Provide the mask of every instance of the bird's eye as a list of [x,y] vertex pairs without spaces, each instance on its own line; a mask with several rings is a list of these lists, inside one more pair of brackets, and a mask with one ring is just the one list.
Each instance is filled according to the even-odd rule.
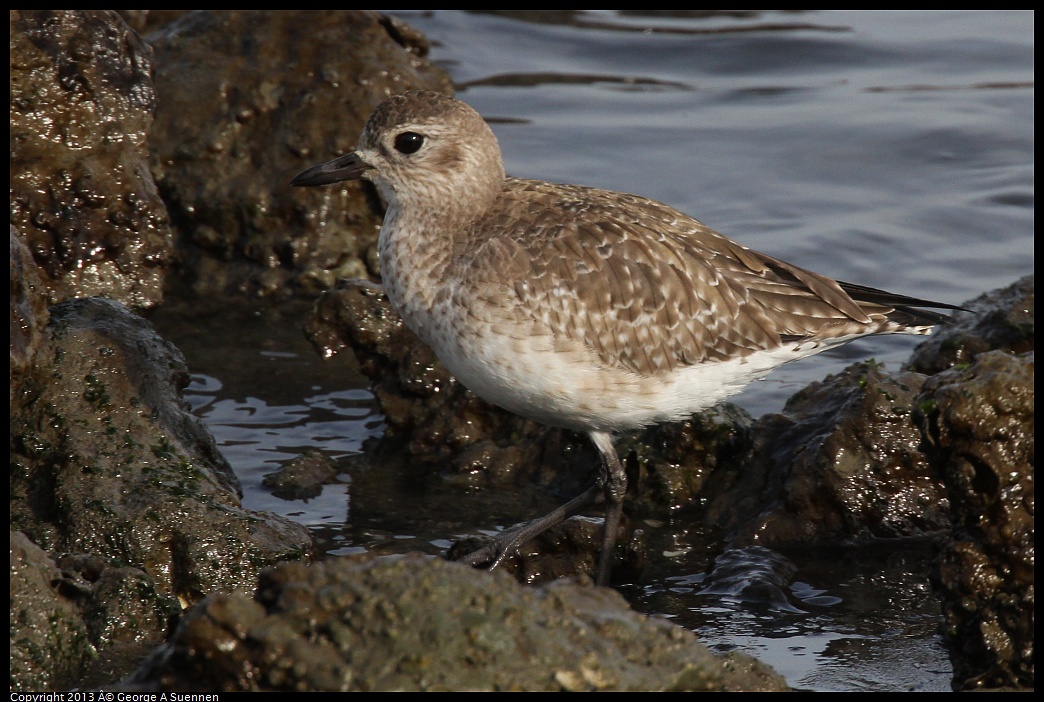
[[419,133],[413,132],[404,132],[396,136],[394,143],[395,149],[401,153],[406,154],[412,154],[418,151],[424,143],[425,137]]

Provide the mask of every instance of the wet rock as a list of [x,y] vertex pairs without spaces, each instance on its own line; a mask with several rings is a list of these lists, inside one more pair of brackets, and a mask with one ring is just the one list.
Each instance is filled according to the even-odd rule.
[[990,350],[999,349],[1018,354],[1034,349],[1034,275],[1028,275],[1005,288],[986,293],[975,299],[962,305],[972,312],[959,312],[954,315],[952,323],[940,328],[925,342],[919,345],[908,365],[910,369],[927,374],[934,374],[959,364],[972,362],[976,356]]
[[121,686],[126,690],[172,691],[445,690],[593,691],[632,690],[785,690],[784,681],[769,668],[740,653],[717,657],[696,641],[693,634],[666,621],[634,613],[616,591],[564,580],[545,587],[523,588],[505,575],[481,573],[460,565],[415,555],[374,559],[333,559],[310,566],[288,564],[263,572],[253,600],[239,594],[211,596],[187,613],[172,638]]
[[617,441],[617,450],[627,469],[629,482],[628,509],[632,513],[660,518],[699,510],[705,501],[705,487],[710,476],[748,462],[753,443],[754,423],[748,412],[727,402],[698,413],[683,421],[652,426],[643,431],[620,437]]
[[16,372],[25,368],[36,353],[43,338],[42,331],[49,319],[46,291],[32,256],[13,226],[10,226],[10,261],[10,372]]
[[[89,635],[90,645],[104,653],[121,644],[160,640],[174,611],[212,592],[250,588],[259,570],[280,560],[308,557],[312,543],[306,528],[271,514],[249,512],[239,504],[239,483],[216,448],[212,436],[182,406],[179,393],[189,378],[179,352],[154,334],[149,324],[116,302],[88,297],[55,305],[31,362],[12,372],[10,509],[12,528],[20,531],[61,563],[63,592]],[[12,641],[23,636],[13,618]],[[67,636],[61,629],[53,629],[51,636]],[[12,609],[27,606],[13,598]],[[61,671],[61,659],[52,662]]]
[[73,297],[103,295],[136,307],[149,307],[161,302],[164,272],[171,260],[173,243],[166,210],[146,164],[146,142],[155,108],[149,49],[118,15],[111,11],[17,10],[10,12],[11,123],[10,128],[11,178],[11,222],[25,241],[38,265],[50,304]]
[[165,24],[146,37],[154,51],[157,107],[151,167],[179,235],[180,263],[184,281],[198,293],[233,292],[268,295],[318,291],[331,287],[338,277],[367,277],[366,252],[375,244],[382,207],[372,188],[357,183],[338,188],[290,189],[288,180],[305,168],[351,149],[373,107],[388,95],[416,87],[451,92],[449,77],[422,57],[427,45],[417,33],[374,12],[336,10],[306,11],[193,11]]
[[162,592],[155,579],[141,569],[122,565],[116,560],[106,559],[94,554],[64,554],[57,559],[57,564],[66,580],[65,590],[71,593],[75,591],[75,601],[80,610],[92,641],[104,647],[118,644],[154,641],[164,635],[181,611],[178,601],[168,593]]
[[171,593],[162,591],[156,580],[142,569],[125,565],[118,560],[85,553],[61,554],[56,560],[62,578],[53,584],[75,609],[86,628],[91,655],[80,674],[67,682],[63,687],[88,688],[92,685],[106,685],[125,676],[170,630],[182,610],[182,606]]
[[10,538],[11,692],[37,692],[65,688],[81,674],[94,652],[87,631],[76,604],[63,594],[60,586],[63,578],[59,570],[47,554],[22,533],[11,530]]
[[946,623],[945,633],[954,665],[955,690],[1034,685],[1034,610],[1034,380],[1033,350],[1016,355],[998,350],[980,354],[971,364],[959,366],[928,379],[918,400],[918,418],[924,430],[929,454],[944,482],[952,507],[952,533],[938,557],[935,587],[941,597]]
[[804,612],[790,601],[791,586],[798,568],[782,555],[762,546],[747,546],[742,548],[727,548],[714,559],[713,565],[700,587],[699,595],[715,595],[752,606],[799,614]]
[[[52,307],[48,338],[31,372],[14,379],[16,402],[12,407],[12,523],[50,552],[87,552],[124,560],[144,568],[168,591],[190,602],[209,591],[247,587],[259,568],[280,558],[300,556],[311,542],[304,528],[275,516],[249,513],[240,507],[238,482],[202,424],[181,406],[178,392],[188,382],[184,362],[177,350],[154,334],[147,322],[113,302],[92,297]],[[235,562],[228,562],[228,553],[239,554]]]
[[340,470],[331,459],[317,451],[309,450],[280,469],[263,477],[262,484],[272,490],[273,495],[284,500],[310,499],[318,496],[322,493],[323,485],[335,483]]
[[881,366],[870,361],[852,365],[843,372],[807,387],[789,400],[782,413],[763,416],[752,433],[757,437],[753,453],[743,461],[736,461],[711,476],[701,496],[707,505],[703,520],[728,534],[740,545],[756,541],[767,546],[855,538],[884,538],[919,535],[944,529],[948,526],[947,498],[920,449],[921,435],[910,417],[925,376],[910,372],[887,374]]

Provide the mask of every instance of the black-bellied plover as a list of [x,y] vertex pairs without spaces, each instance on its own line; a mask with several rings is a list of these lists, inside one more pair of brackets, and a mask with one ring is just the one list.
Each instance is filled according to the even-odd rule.
[[925,334],[948,317],[918,308],[961,308],[833,280],[737,244],[676,209],[638,196],[506,176],[498,141],[484,119],[467,104],[437,93],[417,91],[391,97],[377,107],[366,124],[355,151],[302,172],[290,184],[312,186],[362,178],[373,182],[389,205],[378,237],[381,274],[387,296],[408,327],[430,346],[458,381],[485,400],[536,421],[587,433],[602,458],[597,483],[558,510],[500,535],[492,544],[462,559],[474,565],[492,560],[492,569],[530,538],[602,499],[606,502],[604,535],[596,581],[607,584],[626,485],[626,475],[612,443],[613,433],[682,418],[713,405],[779,366],[862,336],[881,333]]

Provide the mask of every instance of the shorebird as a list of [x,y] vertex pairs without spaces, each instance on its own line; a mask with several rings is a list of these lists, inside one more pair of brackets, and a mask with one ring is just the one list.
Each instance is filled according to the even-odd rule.
[[414,91],[388,98],[370,115],[354,151],[304,171],[290,182],[295,186],[315,186],[362,178],[372,182],[388,204],[378,241],[382,285],[393,307],[461,383],[485,400],[530,419],[588,434],[601,457],[601,467],[595,484],[550,514],[507,531],[462,561],[496,567],[527,540],[595,503],[605,501],[605,522],[596,582],[607,585],[627,480],[612,440],[614,433],[684,418],[715,404],[779,366],[869,334],[926,334],[949,317],[919,308],[962,308],[837,281],[742,246],[672,207],[638,196],[579,186],[507,177],[497,139],[483,118],[466,103],[434,92]]

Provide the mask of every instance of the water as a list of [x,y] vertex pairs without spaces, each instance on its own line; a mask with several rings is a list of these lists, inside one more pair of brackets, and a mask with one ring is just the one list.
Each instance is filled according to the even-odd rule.
[[[671,204],[748,246],[840,279],[956,304],[1003,285],[1033,271],[1033,13],[1009,11],[752,11],[731,15],[605,11],[550,11],[517,15],[455,11],[393,11],[436,42],[430,58],[450,71],[461,96],[493,123],[510,174],[633,192]],[[172,307],[155,318],[162,334],[182,348],[196,374],[188,398],[213,431],[244,484],[246,506],[284,514],[309,526],[333,553],[416,549],[435,553],[452,536],[490,527],[500,516],[491,495],[453,496],[454,508],[441,509],[438,495],[379,483],[352,462],[364,440],[383,430],[364,381],[345,362],[321,363],[301,337],[299,310],[193,317],[191,328]],[[950,667],[936,633],[939,615],[926,580],[928,554],[922,545],[893,545],[845,554],[785,554],[796,571],[795,582],[779,586],[777,606],[722,594],[700,594],[705,573],[684,570],[654,576],[626,593],[638,609],[670,617],[716,648],[746,650],[779,669],[793,686],[814,690],[948,690]],[[863,340],[779,370],[735,399],[754,415],[780,410],[785,399],[810,382],[871,355],[897,370],[918,340],[894,337]],[[317,448],[345,467],[338,481],[309,501],[281,501],[260,485],[261,477],[309,448]],[[749,569],[773,562],[773,556],[743,554]]]

